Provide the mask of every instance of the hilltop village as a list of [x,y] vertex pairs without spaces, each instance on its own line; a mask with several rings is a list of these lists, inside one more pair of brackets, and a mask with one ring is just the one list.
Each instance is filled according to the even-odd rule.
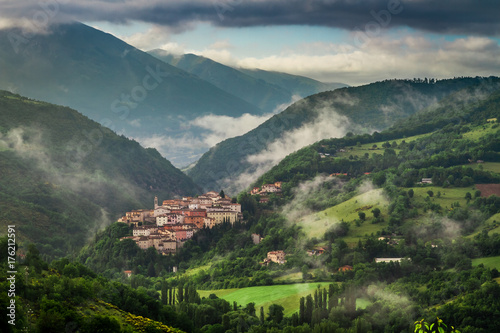
[[133,239],[142,250],[153,246],[160,254],[175,254],[178,248],[182,247],[185,241],[193,237],[196,232],[203,228],[212,228],[216,225],[226,222],[233,224],[242,219],[241,205],[236,203],[222,192],[212,191],[196,197],[185,197],[181,199],[164,200],[160,206],[158,202],[158,197],[154,197],[154,209],[144,209],[134,210],[117,220],[133,227],[133,236],[124,237],[120,239]]

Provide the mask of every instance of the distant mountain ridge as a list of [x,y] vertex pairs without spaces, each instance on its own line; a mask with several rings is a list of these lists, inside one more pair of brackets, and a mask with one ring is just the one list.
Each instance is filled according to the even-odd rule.
[[0,225],[14,224],[18,227],[18,242],[36,242],[43,253],[50,256],[62,256],[80,248],[91,234],[131,209],[152,207],[155,194],[163,198],[198,194],[200,190],[189,178],[153,149],[145,149],[135,142],[117,134],[71,109],[27,98],[0,90],[0,190]]
[[[436,103],[450,94],[465,88],[482,82],[482,78],[459,78],[438,81],[418,80],[388,80],[357,87],[343,88],[310,96],[290,106],[286,110],[270,119],[255,129],[239,137],[228,139],[220,143],[204,154],[194,167],[188,170],[188,174],[203,188],[224,188],[233,193],[243,189],[287,155],[300,148],[320,140],[335,137],[342,137],[350,132],[361,133],[370,133],[376,130],[380,131],[409,116]],[[294,141],[293,145],[287,144]]]
[[160,49],[148,51],[148,53],[169,64],[193,74],[238,97],[258,107],[267,112],[271,112],[276,111],[277,107],[288,104],[295,98],[302,98],[316,93],[348,86],[341,83],[324,83],[305,77],[277,72],[236,68],[224,65],[202,56],[198,56],[193,54],[175,55]]
[[[130,137],[150,137],[167,133],[171,138],[182,137],[186,134],[186,125],[191,120],[201,116],[211,114],[238,117],[246,113],[257,115],[264,113],[261,109],[212,85],[206,81],[157,59],[146,53],[141,51],[111,35],[80,23],[52,26],[49,34],[32,35],[18,44],[11,44],[12,36],[20,36],[22,31],[15,29],[5,29],[0,31],[0,88],[56,104],[70,106],[96,121]],[[168,158],[177,158],[176,164],[184,164],[191,161],[188,156],[194,155],[192,151],[186,151],[185,156],[178,152],[171,153]],[[199,135],[199,129],[190,133],[194,136]]]
[[306,77],[279,72],[261,70],[259,69],[236,68],[240,71],[259,80],[263,80],[269,83],[277,85],[289,91],[293,95],[298,95],[306,97],[321,92],[330,91],[335,89],[348,87],[347,84],[335,82],[329,83],[322,82]]

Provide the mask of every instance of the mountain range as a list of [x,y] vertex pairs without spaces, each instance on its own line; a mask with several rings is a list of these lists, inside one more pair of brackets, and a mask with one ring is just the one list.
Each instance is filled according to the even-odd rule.
[[[113,130],[151,146],[158,147],[163,155],[178,166],[190,163],[211,146],[203,141],[203,135],[211,132],[207,129],[196,125],[193,120],[209,115],[237,118],[245,114],[259,116],[272,110],[284,103],[291,103],[291,93],[285,88],[249,76],[213,62],[209,64],[221,72],[220,76],[229,83],[225,86],[217,85],[202,75],[198,76],[160,60],[138,49],[109,34],[80,23],[53,25],[48,33],[33,34],[26,37],[20,29],[0,29],[0,88],[37,99],[70,107]],[[252,97],[246,100],[233,94],[236,87]],[[327,89],[331,86],[317,83],[319,89]],[[223,73],[222,69],[229,71],[231,75]],[[299,82],[307,79],[297,76]],[[251,80],[251,84],[245,84],[245,80]]]
[[221,64],[210,59],[192,54],[186,54],[177,56],[160,49],[147,52],[163,61],[197,76],[202,79],[211,83],[219,88],[236,96],[258,107],[268,113],[283,111],[279,108],[288,104],[295,99],[305,97],[319,92],[337,89],[347,85],[340,83],[324,83],[309,78],[277,72],[272,72],[260,70],[254,70],[239,68],[235,68]]

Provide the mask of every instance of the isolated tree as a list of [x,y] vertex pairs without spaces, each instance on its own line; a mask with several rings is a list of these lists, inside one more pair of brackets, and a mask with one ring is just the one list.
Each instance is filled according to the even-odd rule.
[[223,190],[221,189],[220,193],[219,191],[219,195],[221,198],[225,198],[225,194]]
[[429,197],[433,197],[434,194],[432,190],[428,190],[430,191],[427,191],[427,193]]
[[409,189],[407,193],[408,193],[408,197],[411,198],[413,198],[414,194],[414,190],[413,189]]
[[374,217],[377,218],[380,216],[381,212],[379,208],[374,208],[372,211]]
[[365,213],[360,211],[361,212],[358,212],[359,219],[363,221],[365,220],[366,216],[366,214]]

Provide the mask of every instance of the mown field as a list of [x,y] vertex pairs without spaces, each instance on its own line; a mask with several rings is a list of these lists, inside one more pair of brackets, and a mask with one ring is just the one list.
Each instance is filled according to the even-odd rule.
[[268,307],[272,304],[278,304],[283,306],[285,315],[289,316],[298,311],[299,307],[300,298],[314,293],[315,289],[317,289],[319,284],[323,288],[328,288],[329,283],[324,282],[322,283],[305,283],[284,285],[266,286],[252,287],[237,289],[209,290],[197,290],[201,297],[207,297],[211,294],[214,294],[221,298],[226,300],[232,304],[235,301],[243,307],[247,304],[252,302],[254,303],[258,314],[262,306],[267,315]]
[[483,264],[485,267],[493,269],[493,268],[497,268],[495,269],[500,270],[500,256],[497,256],[493,257],[486,257],[474,259],[472,261],[472,265],[474,266],[478,266],[479,264]]
[[457,201],[463,207],[466,203],[465,196],[467,192],[470,192],[472,196],[476,190],[475,187],[457,188],[445,188],[434,186],[424,186],[420,187],[413,187],[414,193],[414,200],[424,204],[425,198],[429,196],[428,191],[432,191],[433,195],[430,199],[431,201],[441,205],[443,209],[451,209],[452,205]]

